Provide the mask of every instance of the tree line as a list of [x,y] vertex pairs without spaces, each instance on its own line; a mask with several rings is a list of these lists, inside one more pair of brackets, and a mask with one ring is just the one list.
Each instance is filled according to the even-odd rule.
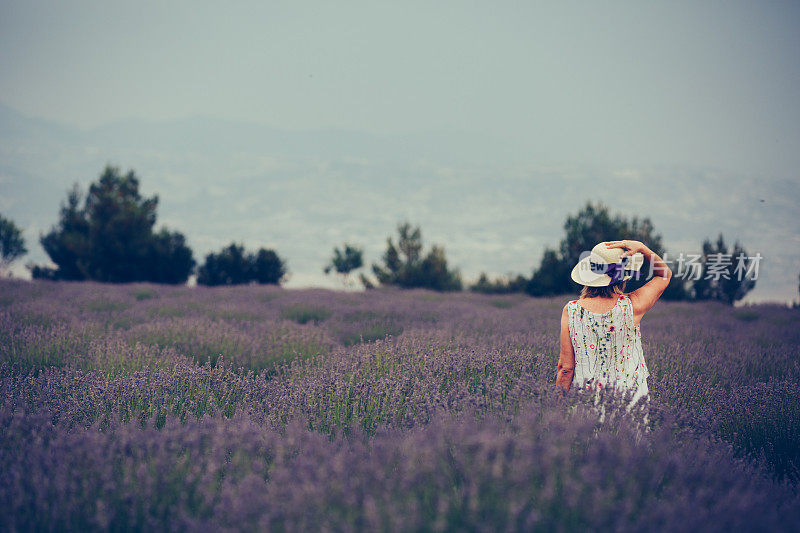
[[[287,263],[275,250],[264,248],[248,252],[242,244],[233,242],[219,251],[207,254],[202,265],[196,262],[183,234],[166,228],[156,229],[158,196],[144,197],[139,190],[139,179],[132,169],[124,174],[116,167],[108,165],[84,195],[76,183],[60,207],[58,222],[46,233],[40,236],[40,243],[55,266],[28,265],[34,279],[65,280],[90,280],[119,283],[143,281],[173,284],[184,284],[192,274],[196,274],[198,284],[210,286],[250,283],[280,284],[288,274]],[[650,219],[613,215],[605,205],[588,202],[578,213],[568,216],[564,224],[564,236],[556,247],[547,247],[539,264],[528,277],[521,274],[491,278],[484,273],[466,288],[472,291],[493,294],[524,293],[534,296],[574,294],[581,288],[570,279],[570,272],[583,253],[599,242],[620,239],[640,240],[664,258],[666,250]],[[404,288],[424,288],[439,291],[463,291],[464,285],[459,270],[449,267],[443,246],[435,244],[425,251],[420,227],[405,221],[398,225],[396,239],[389,235],[380,262],[371,264],[371,275],[359,270],[364,267],[363,248],[351,243],[334,248],[331,260],[323,269],[325,273],[339,276],[345,286],[360,284],[368,289],[383,285]],[[735,264],[713,265],[710,260],[719,254],[748,255],[738,242],[729,250],[721,233],[716,241],[705,239],[697,266],[699,276],[693,282],[674,275],[663,297],[675,300],[719,300],[730,304],[744,297],[755,285],[754,276],[734,276]],[[0,215],[0,268],[4,269],[27,252],[21,231],[13,222]],[[627,290],[634,290],[647,280],[631,280]],[[713,267],[715,276],[707,275]]]

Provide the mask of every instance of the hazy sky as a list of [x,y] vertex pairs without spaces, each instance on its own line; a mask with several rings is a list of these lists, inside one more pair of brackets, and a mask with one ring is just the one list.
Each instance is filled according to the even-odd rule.
[[3,2],[0,17],[0,100],[26,113],[86,127],[129,118],[154,120],[199,115],[251,121],[288,129],[344,129],[373,132],[474,131],[508,141],[536,161],[708,166],[765,176],[795,177],[800,143],[800,2],[409,2],[75,2],[25,2]]
[[[67,126],[58,145],[11,135],[0,148],[0,206],[26,227],[33,261],[45,257],[36,242],[38,233],[49,226],[68,182],[92,180],[107,161],[140,171],[145,191],[162,193],[161,220],[186,232],[199,257],[234,238],[287,250],[297,283],[320,284],[322,262],[338,237],[358,239],[374,255],[401,216],[423,224],[426,234],[446,244],[452,261],[473,275],[480,269],[530,271],[544,249],[560,240],[563,220],[588,199],[600,200],[627,216],[652,216],[669,250],[687,250],[720,231],[767,255],[761,298],[796,298],[800,253],[800,1],[790,2],[465,2],[49,2],[0,0],[0,102],[29,116],[54,120]],[[279,154],[283,137],[309,140],[300,156]],[[214,207],[220,212],[211,222],[205,215]],[[348,224],[349,233],[327,234]],[[313,132],[292,137],[283,130]],[[47,205],[36,195],[48,190]],[[323,224],[319,211],[330,210]]]

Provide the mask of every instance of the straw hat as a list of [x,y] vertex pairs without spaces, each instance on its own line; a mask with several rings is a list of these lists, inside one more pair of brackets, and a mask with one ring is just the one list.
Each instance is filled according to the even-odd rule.
[[580,261],[576,264],[571,273],[571,277],[577,284],[593,287],[609,286],[613,280],[615,284],[638,276],[644,261],[642,253],[637,253],[622,258],[623,248],[607,248],[605,241],[595,245],[591,252],[582,252]]

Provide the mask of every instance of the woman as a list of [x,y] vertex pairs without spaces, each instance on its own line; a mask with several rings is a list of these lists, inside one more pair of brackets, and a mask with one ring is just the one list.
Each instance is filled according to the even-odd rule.
[[[648,394],[647,382],[648,370],[643,356],[639,324],[645,313],[652,308],[669,283],[672,273],[667,264],[643,243],[631,240],[601,242],[574,267],[571,275],[573,280],[584,286],[579,299],[570,301],[564,306],[561,319],[560,350],[556,382],[566,393],[573,386],[595,390],[610,388],[633,391],[632,403]],[[638,275],[645,259],[650,263],[653,279],[627,296],[624,291],[627,280]]]

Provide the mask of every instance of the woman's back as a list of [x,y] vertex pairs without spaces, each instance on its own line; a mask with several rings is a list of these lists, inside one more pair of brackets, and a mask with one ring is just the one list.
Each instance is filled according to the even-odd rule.
[[601,389],[605,387],[626,388],[635,391],[636,398],[647,394],[647,378],[649,374],[642,350],[640,329],[634,318],[635,314],[630,297],[625,294],[617,297],[613,307],[604,312],[598,312],[609,304],[611,299],[585,298],[568,302],[568,316],[569,334],[574,353],[575,361],[573,383],[575,387]]
[[[560,347],[556,384],[566,392],[574,384],[578,387],[599,390],[605,387],[633,389],[634,401],[648,393],[646,380],[649,374],[643,355],[639,323],[644,315],[654,305],[666,288],[672,276],[669,266],[654,252],[641,242],[624,240],[599,243],[578,261],[570,275],[573,281],[583,286],[580,300],[572,300],[564,306],[561,316]],[[629,295],[623,293],[628,279],[637,277],[644,261],[649,261],[653,278]]]

